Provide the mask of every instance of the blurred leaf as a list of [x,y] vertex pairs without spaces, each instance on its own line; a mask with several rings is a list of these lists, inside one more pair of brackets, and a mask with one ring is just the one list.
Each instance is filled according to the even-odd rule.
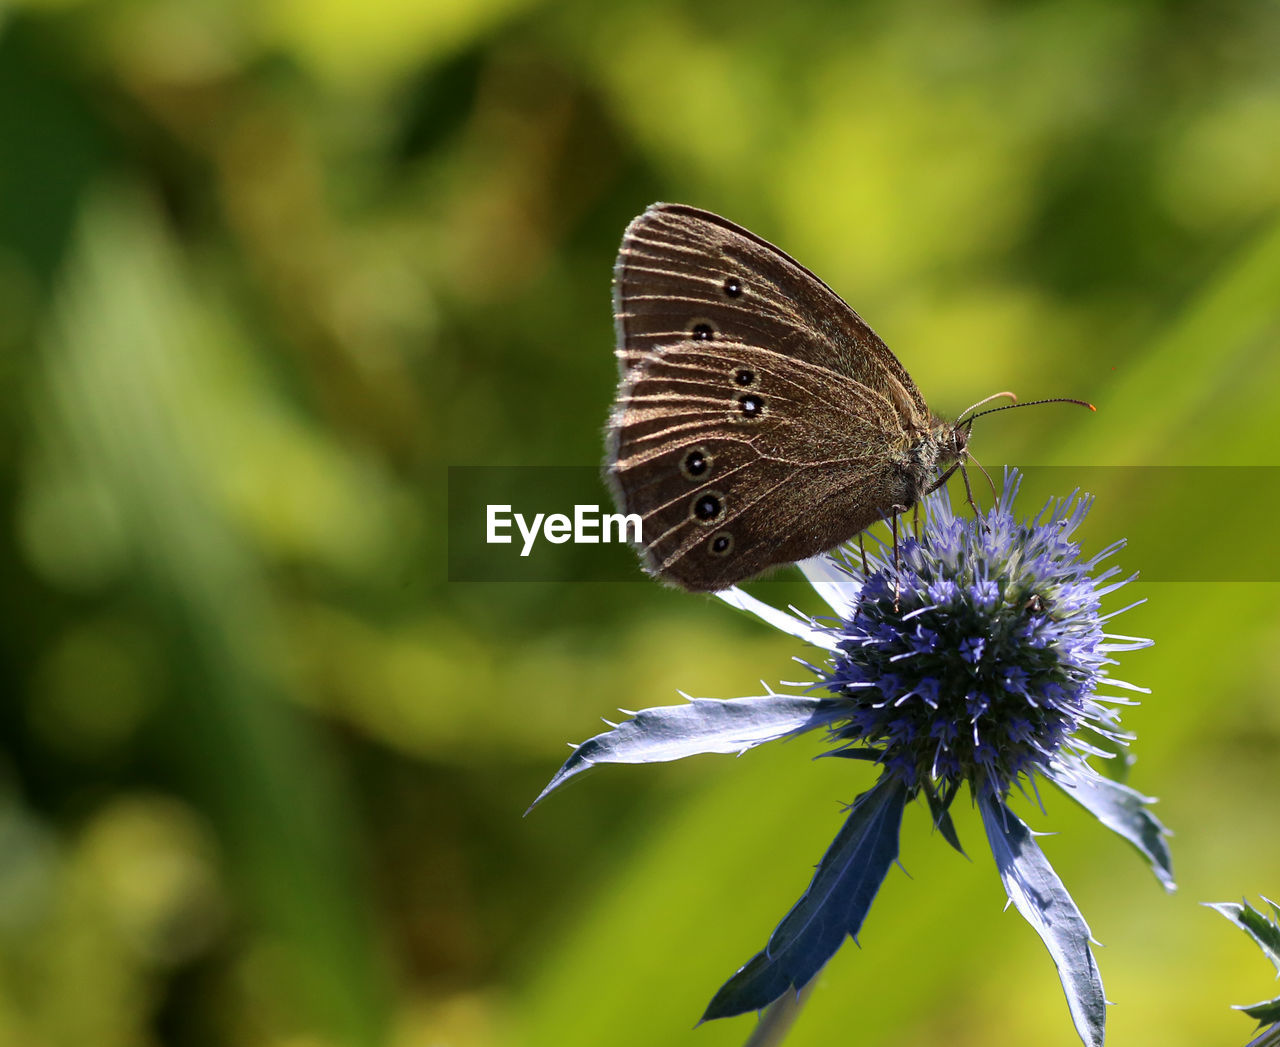
[[282,689],[269,662],[275,624],[260,567],[219,512],[199,451],[201,413],[187,410],[193,360],[212,331],[154,217],[134,193],[118,191],[96,197],[84,216],[73,264],[66,275],[46,352],[52,418],[86,471],[100,477],[118,504],[132,562],[157,627],[170,646],[176,683],[170,713],[181,725],[167,737],[175,767],[207,802],[229,853],[235,856],[233,875],[251,900],[258,922],[287,948],[298,1007],[339,1043],[380,1043],[384,1019],[377,951],[350,857],[357,844],[342,789],[318,736],[280,701]]
[[532,0],[435,0],[428,4],[402,0],[382,0],[378,4],[357,8],[335,0],[300,4],[299,0],[272,0],[252,9],[256,28],[264,40],[291,49],[322,76],[344,84],[377,82],[411,67],[416,63],[440,59],[530,4]]

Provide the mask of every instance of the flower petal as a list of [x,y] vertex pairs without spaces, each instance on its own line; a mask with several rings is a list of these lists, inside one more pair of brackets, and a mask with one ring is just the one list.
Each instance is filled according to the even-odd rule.
[[829,554],[823,554],[798,562],[798,566],[814,590],[830,607],[839,618],[848,618],[856,607],[861,584],[855,576],[840,567],[838,562]]
[[884,775],[874,787],[855,802],[847,820],[819,864],[809,887],[771,935],[768,945],[739,970],[713,997],[702,1020],[726,1017],[763,1008],[790,989],[799,990],[812,979],[843,942],[846,935],[855,937],[898,851],[898,837],[907,795],[906,787],[896,776]]
[[831,699],[788,695],[767,695],[723,700],[694,697],[685,705],[645,709],[608,731],[581,743],[530,807],[530,809],[566,781],[594,765],[604,763],[645,763],[670,761],[702,753],[741,753],[761,743],[827,725],[842,714],[842,704]]
[[924,788],[924,792],[934,825],[949,845],[963,856],[968,857],[961,844],[948,808],[948,802],[943,800],[932,788]]
[[1030,830],[1002,801],[988,794],[978,800],[984,825],[1008,897],[1043,940],[1056,964],[1076,1030],[1087,1047],[1100,1047],[1104,1042],[1106,1001],[1100,976],[1089,946],[1090,933],[1082,915],[1033,838]]
[[1089,811],[1103,824],[1133,844],[1149,861],[1153,871],[1168,892],[1176,889],[1171,863],[1171,854],[1165,838],[1170,834],[1161,822],[1146,809],[1154,800],[1125,785],[1101,776],[1086,765],[1073,766],[1055,762],[1045,773],[1063,792]]
[[832,634],[788,613],[763,602],[735,586],[712,594],[729,605],[752,614],[774,627],[788,634],[830,651],[837,650],[837,640]]

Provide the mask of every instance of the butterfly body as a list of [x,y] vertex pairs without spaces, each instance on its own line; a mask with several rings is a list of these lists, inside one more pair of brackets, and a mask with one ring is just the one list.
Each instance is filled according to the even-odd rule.
[[815,555],[916,504],[964,453],[968,430],[932,415],[905,369],[865,322],[822,281],[772,245],[717,215],[680,205],[655,204],[630,224],[624,237],[615,272],[615,311],[621,379],[609,425],[607,475],[621,510],[642,516],[642,555],[648,572],[695,592],[719,590],[774,566]]

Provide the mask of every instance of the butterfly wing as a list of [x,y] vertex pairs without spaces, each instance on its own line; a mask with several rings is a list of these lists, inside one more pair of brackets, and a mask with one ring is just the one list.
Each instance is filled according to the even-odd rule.
[[862,319],[813,274],[758,237],[713,214],[678,205],[654,205],[631,224],[625,235],[616,270],[615,296],[622,380],[610,426],[609,477],[621,508],[642,515],[643,554],[649,571],[690,590],[713,590],[837,545],[917,497],[926,468],[915,456],[929,417],[925,403],[901,365]]
[[623,383],[612,427],[609,477],[622,510],[641,514],[644,559],[649,572],[690,590],[716,591],[780,563],[794,562],[830,548],[912,501],[919,485],[910,466],[911,445],[887,400],[843,375],[755,346],[721,341],[714,351],[690,340],[645,354]]
[[817,276],[762,238],[715,214],[681,204],[654,204],[627,226],[615,268],[614,303],[620,366],[624,375],[643,352],[706,335],[756,345],[842,374],[890,399],[905,423],[929,417],[928,407],[905,369],[865,321]]

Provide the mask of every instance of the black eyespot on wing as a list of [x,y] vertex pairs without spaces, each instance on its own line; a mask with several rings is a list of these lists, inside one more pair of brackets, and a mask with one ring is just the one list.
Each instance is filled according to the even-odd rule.
[[718,519],[723,513],[724,507],[720,496],[713,493],[704,493],[694,500],[691,511],[693,517],[700,522],[706,523]]
[[723,287],[725,295],[731,298],[736,298],[741,296],[743,289],[741,282],[736,277],[730,277],[725,280]]
[[723,531],[718,533],[708,540],[707,547],[710,554],[717,557],[722,557],[727,555],[732,551],[733,543],[733,537],[728,531]]
[[740,386],[751,386],[755,381],[756,377],[755,372],[745,368],[740,368],[735,372],[734,379],[735,383]]
[[756,418],[763,414],[764,408],[764,399],[756,394],[746,394],[738,398],[737,402],[742,415],[747,418],[752,419]]
[[696,341],[708,341],[714,338],[715,332],[713,328],[709,323],[703,322],[697,322],[691,329],[692,338]]
[[687,451],[680,462],[680,470],[687,479],[693,480],[706,474],[710,468],[712,459],[701,446]]

